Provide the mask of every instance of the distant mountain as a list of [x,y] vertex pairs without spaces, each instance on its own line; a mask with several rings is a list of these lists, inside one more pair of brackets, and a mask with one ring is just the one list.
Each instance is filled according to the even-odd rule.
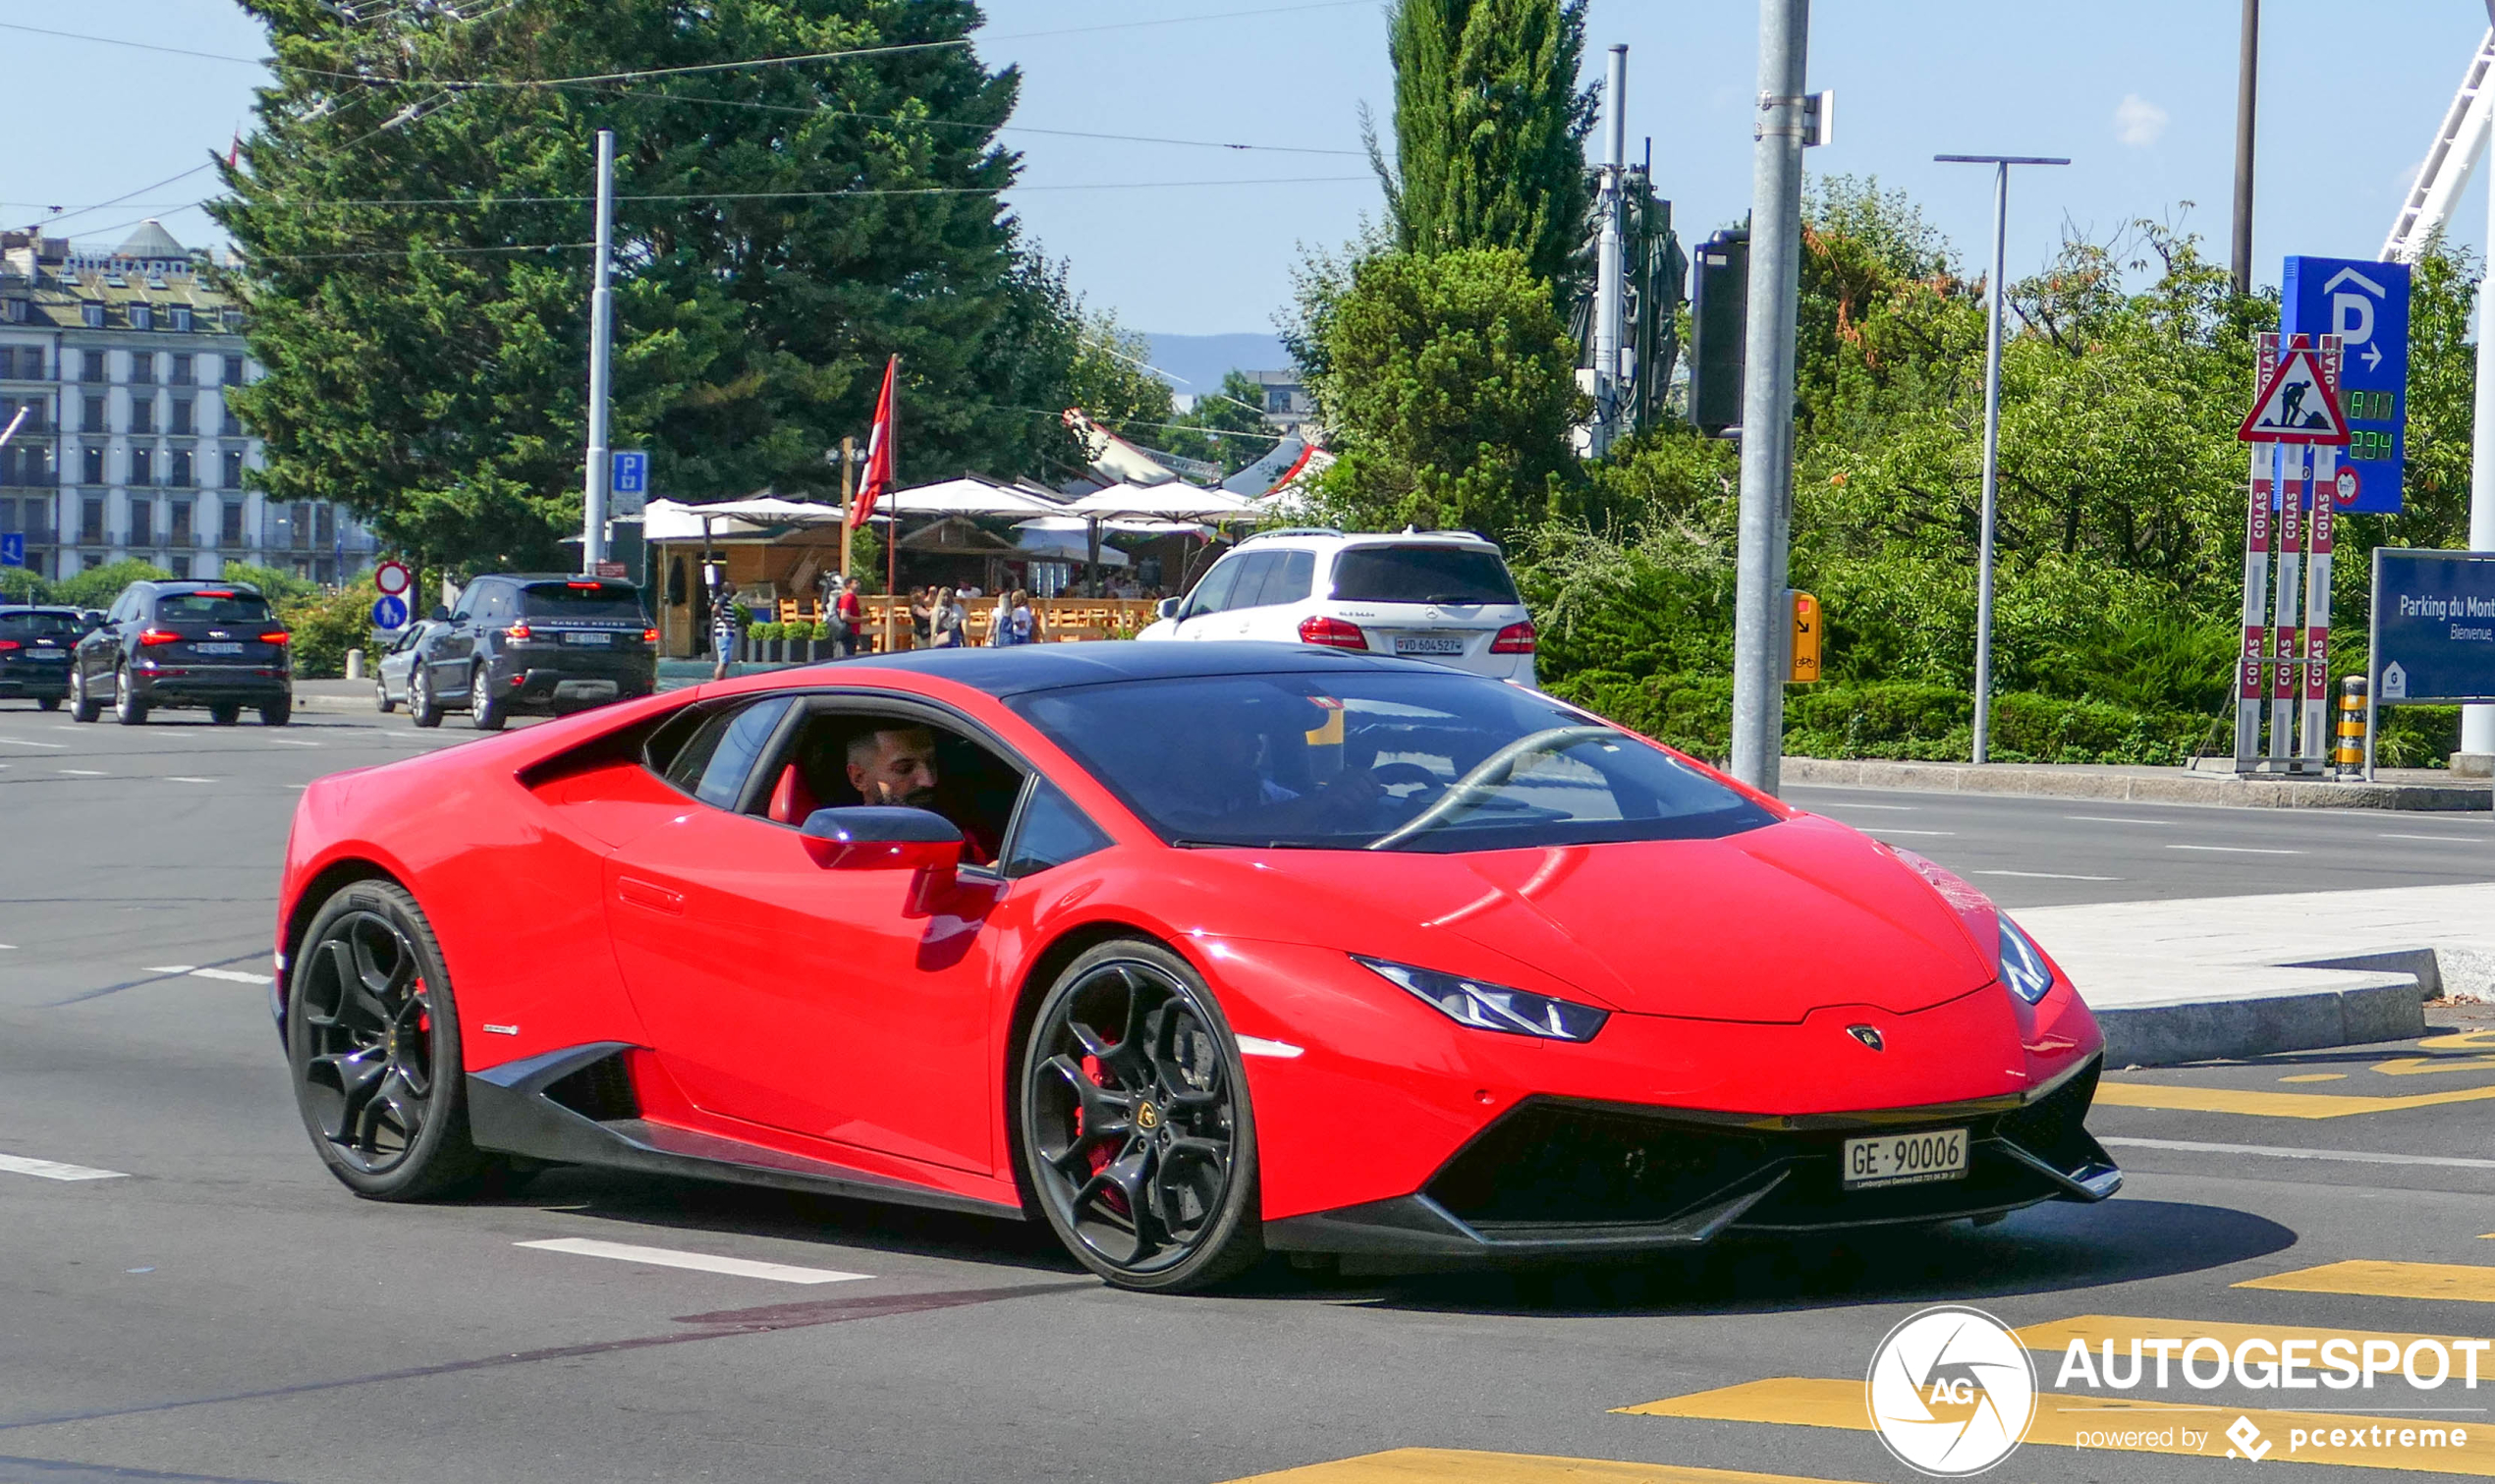
[[1186,395],[1199,395],[1216,391],[1227,370],[1276,370],[1289,368],[1290,360],[1278,338],[1269,334],[1242,333],[1213,335],[1146,334],[1152,348],[1152,363],[1175,378],[1173,390]]

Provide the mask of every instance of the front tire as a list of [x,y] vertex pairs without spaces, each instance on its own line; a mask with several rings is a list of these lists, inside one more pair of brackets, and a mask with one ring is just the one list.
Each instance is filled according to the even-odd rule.
[[330,1172],[357,1194],[378,1200],[416,1201],[472,1182],[490,1167],[468,1132],[459,1014],[437,942],[415,898],[394,883],[369,879],[345,887],[320,907],[293,962],[286,1024],[290,1070],[305,1126]]
[[1262,1257],[1254,1127],[1236,1043],[1207,986],[1184,960],[1153,943],[1120,939],[1095,947],[1067,966],[1041,1004],[1024,1057],[1018,1090],[1018,1151],[1044,1217],[1075,1258],[1116,1287],[1174,1293],[1204,1288],[1243,1273]]
[[411,672],[409,705],[412,723],[418,728],[438,728],[445,714],[434,692],[428,667],[419,665]]
[[89,692],[83,671],[74,669],[71,679],[71,715],[74,722],[84,724],[96,722],[100,715],[100,704]]
[[60,709],[61,703],[60,697],[43,697],[37,699],[36,704],[39,711],[46,712],[56,712]]
[[508,713],[497,702],[492,690],[488,667],[480,664],[473,671],[471,689],[470,716],[471,728],[478,731],[498,731],[503,729],[508,719]]
[[375,700],[377,712],[386,715],[395,711],[396,703],[387,689],[386,681],[376,678],[375,685]]
[[114,709],[117,722],[125,726],[138,726],[146,723],[150,707],[137,697],[136,687],[128,667],[124,666],[117,672]]
[[212,724],[218,726],[234,726],[239,722],[242,708],[239,704],[223,703],[210,706],[209,711]]

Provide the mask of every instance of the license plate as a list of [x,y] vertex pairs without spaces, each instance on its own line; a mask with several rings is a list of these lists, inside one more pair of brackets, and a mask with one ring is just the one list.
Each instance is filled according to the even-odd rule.
[[200,642],[194,645],[194,652],[202,655],[240,655],[245,648],[241,642]]
[[28,652],[26,657],[31,660],[40,662],[65,663],[69,657],[66,652],[36,650]]
[[613,635],[602,632],[575,632],[565,634],[566,643],[590,646],[606,646],[612,643]]
[[1445,656],[1460,655],[1465,652],[1466,642],[1460,637],[1433,635],[1396,635],[1394,642],[1395,653]]
[[1968,1131],[1965,1127],[1849,1139],[1843,1145],[1843,1188],[1853,1189],[1962,1179],[1968,1172]]

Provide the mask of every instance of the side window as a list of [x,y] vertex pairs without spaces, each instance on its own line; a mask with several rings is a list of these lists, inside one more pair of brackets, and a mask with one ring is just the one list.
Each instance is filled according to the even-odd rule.
[[499,583],[486,585],[479,598],[475,616],[478,621],[489,624],[496,623],[508,617],[511,604],[509,591]]
[[1261,604],[1268,606],[1298,603],[1307,599],[1311,594],[1315,553],[1305,550],[1291,550],[1279,554],[1280,560],[1268,575],[1260,598]]
[[1225,605],[1225,610],[1240,610],[1262,606],[1266,600],[1263,594],[1269,578],[1278,565],[1281,553],[1261,551],[1245,558],[1245,566]]
[[663,774],[671,785],[715,807],[735,810],[757,760],[795,699],[777,695],[707,718],[668,763]]
[[1221,612],[1227,605],[1227,600],[1240,576],[1246,559],[1234,556],[1219,561],[1199,583],[1191,598],[1188,610],[1189,616]]
[[449,621],[454,624],[464,623],[470,620],[473,615],[478,593],[477,587],[473,583],[462,589]]
[[1113,842],[1053,784],[1043,778],[1035,780],[1014,827],[1001,873],[1010,878],[1030,875],[1109,847]]

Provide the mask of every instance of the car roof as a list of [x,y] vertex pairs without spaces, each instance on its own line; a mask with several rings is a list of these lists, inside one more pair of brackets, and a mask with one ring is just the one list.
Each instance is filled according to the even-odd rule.
[[842,663],[831,674],[896,670],[955,683],[1000,698],[1044,690],[1115,683],[1232,676],[1386,671],[1470,682],[1481,679],[1436,664],[1307,646],[1247,641],[1165,642],[1102,641],[1089,643],[919,650]]
[[1327,528],[1296,527],[1251,534],[1239,540],[1233,550],[1243,549],[1248,546],[1299,542],[1327,547],[1413,544],[1437,545],[1498,551],[1498,544],[1476,533],[1468,531],[1347,532]]
[[470,581],[499,580],[520,583],[529,583],[549,581],[576,582],[595,582],[605,585],[637,586],[627,577],[592,577],[574,573],[495,573],[478,575]]
[[144,584],[155,592],[178,594],[206,590],[221,592],[247,593],[253,596],[264,596],[256,585],[244,581],[176,578],[172,579],[148,579]]
[[28,613],[39,614],[65,615],[74,618],[79,617],[83,611],[73,606],[37,604],[0,604],[0,615]]

